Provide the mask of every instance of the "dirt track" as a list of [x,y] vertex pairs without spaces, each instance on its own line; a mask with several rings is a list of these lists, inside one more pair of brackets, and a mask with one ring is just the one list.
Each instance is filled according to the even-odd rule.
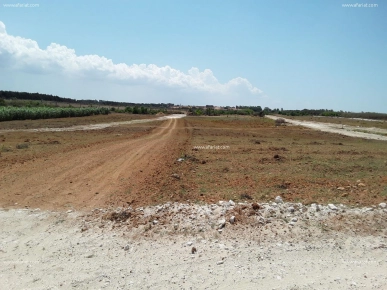
[[349,126],[345,125],[343,126],[338,124],[317,122],[311,121],[301,121],[289,119],[281,117],[273,116],[269,115],[265,117],[275,120],[281,118],[285,120],[286,122],[294,125],[301,126],[312,129],[321,131],[339,134],[352,137],[368,139],[376,140],[380,140],[387,141],[387,137],[377,134],[387,134],[387,130],[380,129],[376,128],[360,127]]
[[139,200],[149,199],[145,192],[153,189],[149,187],[149,178],[153,176],[161,185],[168,172],[168,168],[176,158],[179,151],[178,147],[187,140],[188,134],[184,127],[184,119],[169,119],[149,134],[136,139],[128,138],[119,140],[115,142],[105,142],[101,144],[95,144],[85,148],[77,148],[69,152],[58,152],[46,158],[40,158],[28,161],[21,165],[17,163],[9,166],[0,176],[0,205],[5,206],[51,208],[73,208],[82,209],[108,205],[121,206],[133,203]]

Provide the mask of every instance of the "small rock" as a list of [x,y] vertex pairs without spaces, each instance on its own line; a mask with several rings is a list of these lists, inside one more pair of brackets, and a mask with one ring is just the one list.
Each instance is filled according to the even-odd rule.
[[197,251],[196,247],[192,247],[191,252],[193,254],[195,254]]
[[153,220],[153,224],[156,225],[158,224],[158,221],[157,220]]
[[128,246],[127,244],[124,248],[125,251],[128,251],[130,248],[129,244]]
[[364,208],[363,211],[363,213],[371,211],[373,211],[373,208]]
[[345,188],[343,187],[338,187],[337,190],[345,190]]
[[222,260],[220,261],[218,261],[217,264],[218,265],[224,264],[224,261]]
[[288,210],[290,213],[294,213],[295,209],[292,205],[291,207],[288,208]]
[[231,216],[229,220],[230,223],[233,224],[235,223],[235,216]]
[[358,186],[363,187],[367,186],[363,183],[358,183]]
[[170,176],[176,179],[180,179],[180,176],[177,174],[175,173]]
[[259,210],[260,209],[260,205],[256,203],[254,203],[253,202],[252,207],[254,210]]
[[299,218],[295,217],[290,220],[293,222],[297,222],[299,220],[297,219]]
[[229,200],[229,205],[231,206],[235,206],[235,202],[231,200]]
[[68,210],[67,213],[69,213],[74,212],[72,210]]
[[225,219],[222,219],[218,221],[218,229],[221,229],[225,227],[226,221]]
[[278,203],[283,203],[283,198],[282,200],[281,196],[277,196],[275,199],[275,202]]
[[190,242],[187,242],[187,246],[192,246],[193,242],[192,241],[188,241]]
[[182,158],[180,158],[176,161],[181,162],[185,160],[186,159]]
[[379,208],[385,209],[387,206],[387,204],[385,203],[380,203],[379,206]]
[[335,205],[331,204],[328,204],[328,208],[332,210],[338,210],[338,209]]

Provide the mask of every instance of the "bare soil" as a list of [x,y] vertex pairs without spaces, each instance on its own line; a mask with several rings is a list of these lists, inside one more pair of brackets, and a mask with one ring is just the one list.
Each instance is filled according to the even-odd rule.
[[[4,142],[8,142],[3,148],[12,148],[10,152],[2,152],[0,170],[0,205],[4,207],[34,207],[55,209],[72,208],[82,209],[100,206],[120,206],[139,203],[144,204],[157,202],[158,191],[173,188],[173,178],[168,178],[172,173],[171,166],[185,147],[189,138],[189,130],[185,129],[185,119],[170,119],[165,121],[154,122],[149,125],[141,124],[111,128],[95,131],[64,132],[42,133],[9,132],[3,135]],[[20,149],[7,145],[17,143],[23,140],[29,147]]]
[[[84,209],[110,206],[149,205],[171,201],[209,203],[220,200],[251,201],[263,202],[273,200],[278,194],[289,201],[309,203],[342,203],[354,205],[373,205],[387,201],[387,153],[384,141],[370,140],[349,137],[296,126],[275,126],[274,121],[264,117],[189,117],[178,119],[155,120],[149,123],[123,124],[98,130],[39,132],[10,131],[0,134],[0,205],[4,207],[37,207],[47,209]],[[29,121],[22,121],[19,125],[29,126]]]

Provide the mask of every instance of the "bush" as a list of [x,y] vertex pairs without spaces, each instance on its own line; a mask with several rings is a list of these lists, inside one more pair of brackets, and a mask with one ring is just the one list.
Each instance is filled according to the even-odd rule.
[[286,122],[283,118],[279,118],[275,120],[275,124],[276,126],[280,126],[286,123]]

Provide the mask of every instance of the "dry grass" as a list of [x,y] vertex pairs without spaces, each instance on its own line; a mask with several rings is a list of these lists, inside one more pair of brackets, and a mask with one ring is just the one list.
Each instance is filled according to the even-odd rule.
[[141,119],[147,119],[159,117],[152,115],[137,115],[118,113],[112,113],[108,115],[101,115],[82,117],[61,118],[53,119],[27,120],[19,121],[21,120],[12,121],[0,122],[0,131],[12,129],[12,130],[23,129],[50,128],[60,128],[81,125],[104,123],[126,121]]
[[283,127],[276,127],[274,121],[255,117],[189,117],[187,121],[193,130],[192,147],[209,145],[230,146],[228,150],[211,150],[203,149],[186,151],[190,159],[178,165],[185,176],[180,182],[182,187],[180,194],[191,200],[204,201],[215,201],[222,199],[244,200],[248,196],[257,201],[273,200],[275,196],[282,195],[286,200],[306,203],[319,202],[347,203],[352,204],[373,204],[387,200],[387,158],[386,143],[381,141],[366,140],[315,131],[297,126]]
[[[387,201],[387,157],[386,142],[381,141],[358,139],[329,133],[325,133],[297,126],[276,126],[274,121],[264,117],[231,117],[187,117],[176,135],[180,145],[174,149],[169,148],[162,159],[151,161],[164,163],[166,168],[146,177],[145,191],[148,187],[153,203],[171,201],[216,202],[220,200],[246,200],[259,202],[272,200],[279,194],[286,200],[307,203],[337,203],[369,205]],[[146,135],[162,122],[147,123],[108,128],[101,130],[66,132],[9,132],[0,134],[0,172],[13,165],[18,166],[27,161],[42,160],[81,148],[92,147],[97,144],[112,144],[121,140],[138,138]],[[194,149],[194,146],[207,146],[228,146],[227,149]],[[90,118],[83,118],[77,124],[89,121],[99,123],[101,115]],[[58,120],[42,120],[40,125],[54,126]],[[123,116],[112,114],[103,122],[116,121]],[[30,121],[18,121],[18,126],[31,128]],[[29,147],[19,151],[16,146],[25,142]],[[179,179],[170,177],[172,173],[179,175]],[[180,157],[186,158],[181,162],[176,161]]]
[[[320,116],[316,117],[312,116],[284,116],[284,118],[295,120],[308,121],[320,122],[325,123],[332,123],[342,125],[365,127],[369,128],[372,127],[383,129],[387,129],[387,121],[380,121],[382,120],[374,121],[369,121],[357,119],[342,118],[336,117],[324,117]],[[276,116],[283,117],[282,115],[278,115]]]

